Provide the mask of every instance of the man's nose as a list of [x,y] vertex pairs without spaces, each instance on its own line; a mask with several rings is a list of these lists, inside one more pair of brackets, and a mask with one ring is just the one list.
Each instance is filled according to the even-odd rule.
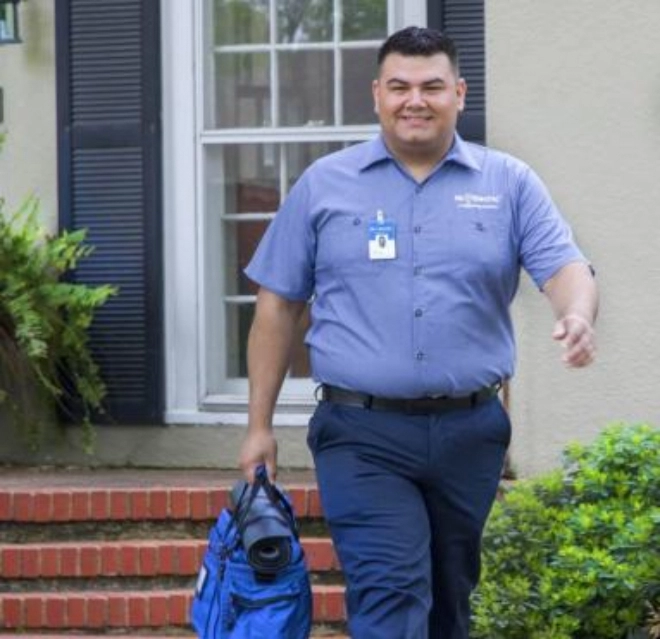
[[424,98],[422,90],[419,88],[411,88],[408,95],[408,105],[419,105],[424,104]]

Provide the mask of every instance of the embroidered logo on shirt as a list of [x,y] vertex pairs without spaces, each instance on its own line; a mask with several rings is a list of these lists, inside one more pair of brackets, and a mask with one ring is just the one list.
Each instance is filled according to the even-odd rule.
[[469,209],[494,209],[499,208],[501,197],[500,195],[482,195],[471,193],[465,193],[463,194],[456,194],[454,198],[458,208]]

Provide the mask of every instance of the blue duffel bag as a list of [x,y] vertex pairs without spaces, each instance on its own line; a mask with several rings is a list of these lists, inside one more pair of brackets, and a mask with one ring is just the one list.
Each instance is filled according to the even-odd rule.
[[209,535],[209,543],[198,577],[191,609],[191,621],[200,639],[308,639],[311,631],[312,615],[312,598],[309,576],[290,500],[278,487],[269,482],[264,467],[259,467],[254,484],[239,481],[232,490],[232,509],[223,509]]

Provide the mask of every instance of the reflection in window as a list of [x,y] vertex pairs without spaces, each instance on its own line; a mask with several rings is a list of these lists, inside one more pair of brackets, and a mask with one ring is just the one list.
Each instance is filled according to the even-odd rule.
[[284,43],[325,42],[333,40],[333,0],[278,0],[277,5],[278,27],[278,41]]
[[383,40],[387,35],[387,3],[380,0],[342,0],[341,39],[346,41],[367,40]]
[[269,39],[269,0],[213,0],[214,32],[214,44],[219,45],[267,43]]
[[217,91],[218,116],[224,127],[257,127],[267,125],[270,119],[271,101],[269,74],[269,55],[261,53],[224,53],[217,56],[215,84]]
[[281,53],[279,57],[280,79],[280,126],[297,126],[308,125],[321,126],[334,124],[333,95],[333,56],[331,51],[303,51]]
[[371,49],[345,49],[342,53],[342,64],[343,72],[341,92],[343,100],[343,122],[349,125],[376,122],[371,86],[377,70],[376,57]]

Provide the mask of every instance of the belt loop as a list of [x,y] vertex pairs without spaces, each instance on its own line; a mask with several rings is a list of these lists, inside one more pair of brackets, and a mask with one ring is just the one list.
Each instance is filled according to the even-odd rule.
[[363,401],[363,405],[364,409],[370,410],[372,409],[373,401],[374,398],[373,395],[366,395]]
[[470,396],[470,408],[474,408],[477,406],[479,398],[479,392],[473,392]]

